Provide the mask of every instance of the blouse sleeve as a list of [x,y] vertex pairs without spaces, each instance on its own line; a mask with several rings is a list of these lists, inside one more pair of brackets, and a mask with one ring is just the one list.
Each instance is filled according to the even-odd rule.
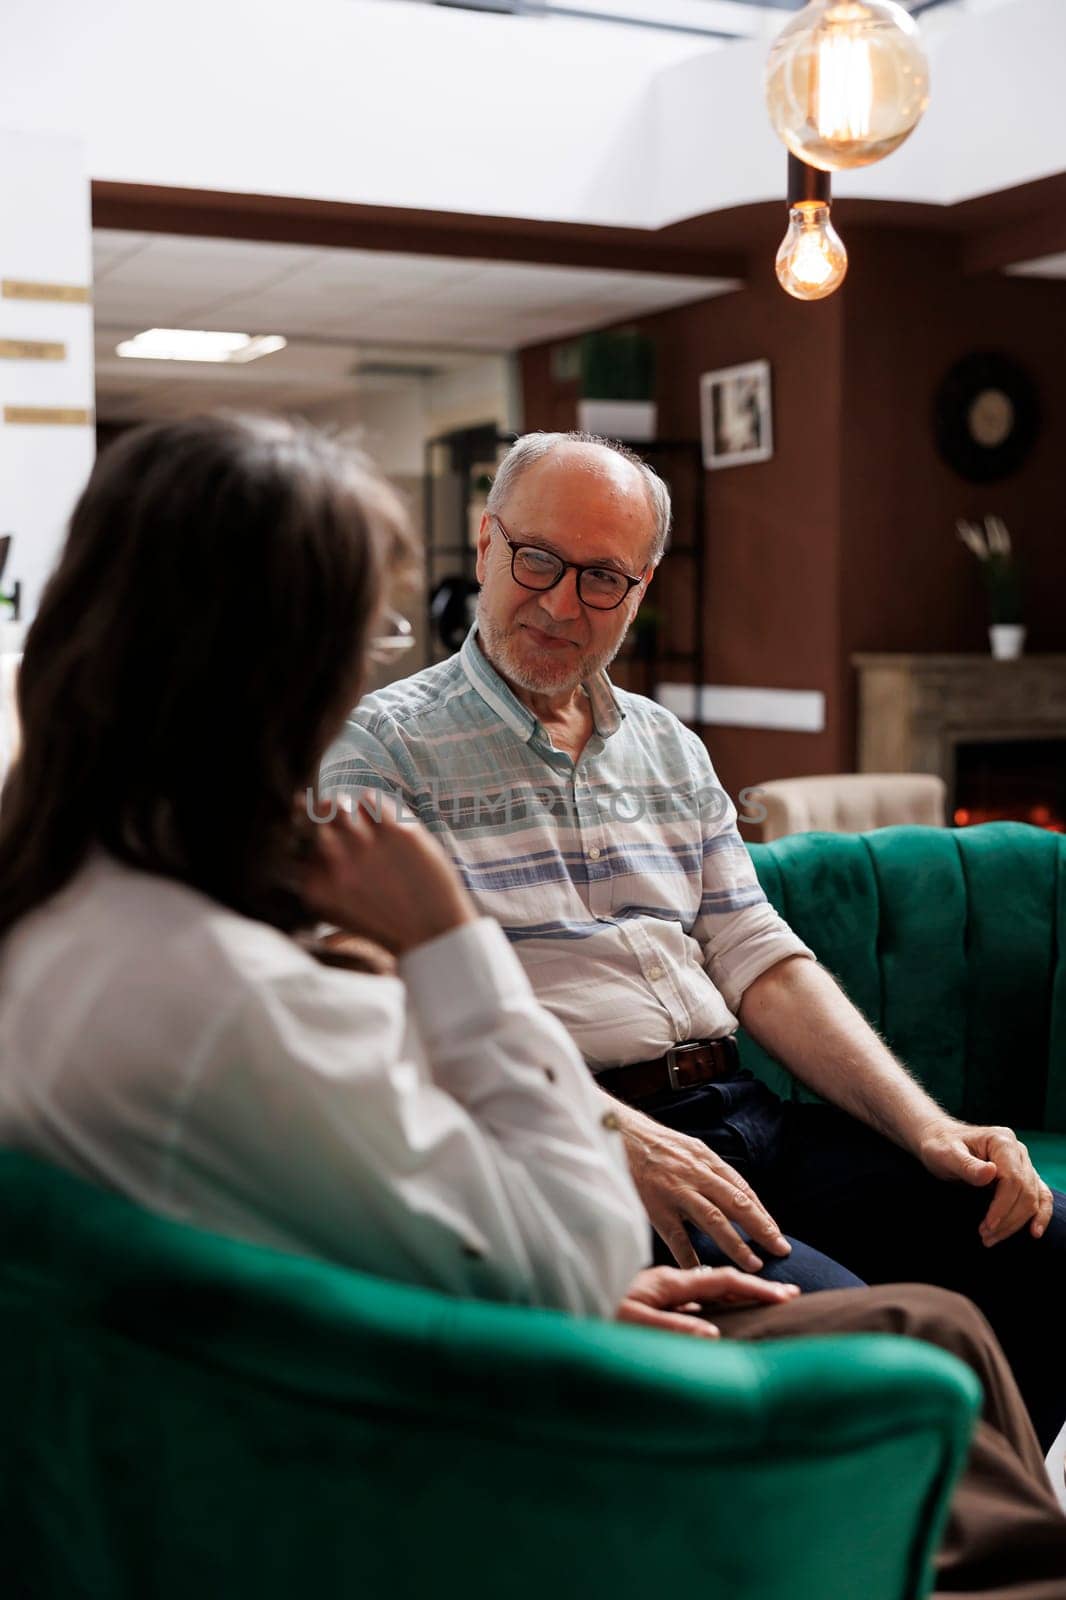
[[306,962],[249,989],[219,1024],[189,1076],[167,1176],[169,1208],[182,1210],[183,1191],[202,1193],[206,1179],[215,1198],[214,1225],[239,1231],[249,1215],[261,1219],[261,1236],[378,1274],[465,1295],[554,1306],[579,1314],[610,1316],[649,1254],[649,1226],[630,1178],[621,1141],[568,1034],[535,1000],[521,967],[495,922],[472,922],[417,948],[400,963],[400,980],[341,971]]

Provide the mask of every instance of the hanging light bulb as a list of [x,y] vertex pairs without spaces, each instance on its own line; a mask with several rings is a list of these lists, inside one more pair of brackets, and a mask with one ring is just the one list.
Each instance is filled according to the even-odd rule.
[[775,268],[780,285],[795,298],[808,301],[826,298],[840,286],[847,272],[848,259],[845,247],[830,220],[830,181],[828,175],[807,165],[789,153],[789,226],[777,254]]
[[887,156],[907,138],[923,115],[929,100],[929,70],[915,21],[893,0],[812,0],[779,33],[769,53],[765,83],[767,104],[774,129],[790,151],[809,164],[826,171],[866,166]]
[[794,297],[803,300],[822,299],[834,292],[846,275],[848,261],[846,249],[831,222],[829,206],[800,205],[791,209],[789,227],[776,257],[776,274],[783,288]]

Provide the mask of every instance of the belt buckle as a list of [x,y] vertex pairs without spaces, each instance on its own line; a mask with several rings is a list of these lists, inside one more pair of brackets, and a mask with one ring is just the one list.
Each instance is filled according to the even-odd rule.
[[709,1077],[683,1081],[681,1075],[683,1068],[679,1068],[677,1058],[707,1048],[707,1041],[689,1041],[669,1048],[665,1053],[667,1072],[671,1088],[676,1092],[705,1081],[711,1081]]

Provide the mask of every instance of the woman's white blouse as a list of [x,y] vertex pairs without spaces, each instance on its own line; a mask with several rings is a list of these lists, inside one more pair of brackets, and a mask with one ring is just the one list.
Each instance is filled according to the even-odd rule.
[[568,1034],[534,999],[525,975],[496,924],[483,919],[422,945],[402,960],[398,979],[325,968],[279,931],[229,911],[190,888],[96,856],[58,896],[23,919],[0,946],[0,1142],[38,1155],[164,1214],[228,1234],[462,1295],[548,1305],[608,1316],[649,1254],[649,1227],[629,1176],[620,1136]]

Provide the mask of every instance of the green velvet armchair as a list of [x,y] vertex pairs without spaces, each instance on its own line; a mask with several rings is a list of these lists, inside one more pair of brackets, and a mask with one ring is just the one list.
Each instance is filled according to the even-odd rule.
[[16,1153],[0,1153],[0,1569],[3,1593],[17,1600],[443,1600],[636,1600],[672,1592],[732,1600],[908,1600],[926,1593],[930,1560],[977,1406],[976,1379],[946,1353],[903,1338],[859,1337],[752,1345],[717,1344],[521,1308],[464,1302],[218,1237],[160,1218]]
[[[750,848],[766,895],[842,984],[848,994],[946,1109],[968,1120],[1011,1125],[1028,1145],[1041,1175],[1053,1186],[1066,1190],[1066,838],[1023,824],[997,823],[957,830],[895,826],[861,835],[799,834]],[[803,1092],[751,1039],[741,1038],[744,1063],[782,1094]]]

